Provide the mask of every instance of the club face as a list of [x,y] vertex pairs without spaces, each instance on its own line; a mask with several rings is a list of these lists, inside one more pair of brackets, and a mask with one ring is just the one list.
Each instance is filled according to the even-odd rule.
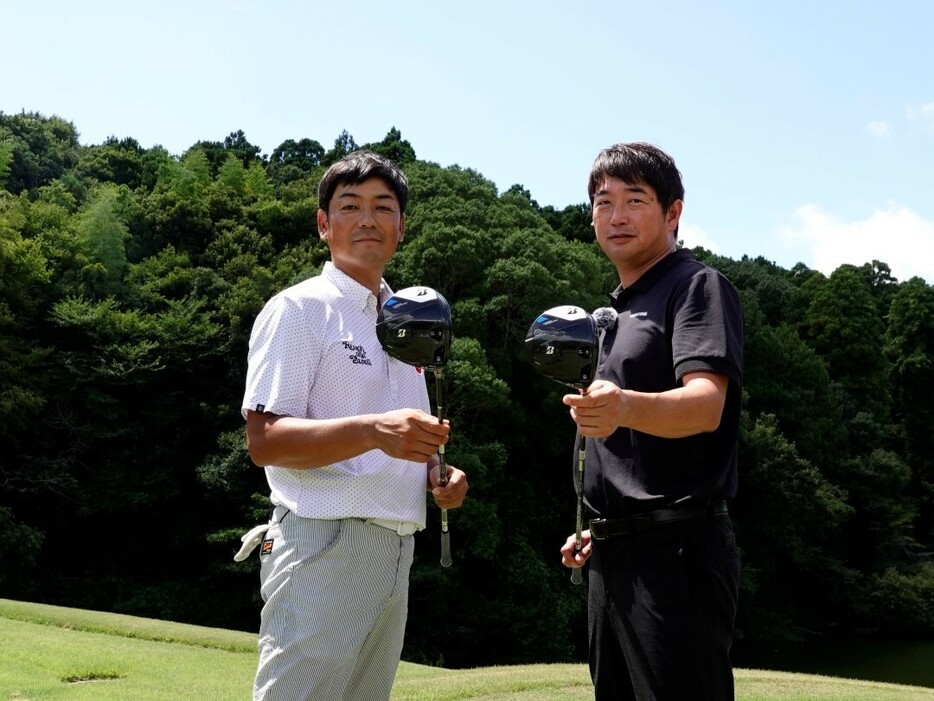
[[589,386],[595,376],[597,359],[598,337],[596,325],[592,316],[580,307],[565,305],[547,310],[537,317],[529,329],[526,339],[526,344],[533,366],[547,378],[568,386],[580,389]]
[[450,307],[446,299],[439,293],[429,287],[412,287],[397,291],[379,310],[376,330],[379,341],[389,355],[407,364],[430,370],[439,370],[449,361],[450,353],[452,324]]

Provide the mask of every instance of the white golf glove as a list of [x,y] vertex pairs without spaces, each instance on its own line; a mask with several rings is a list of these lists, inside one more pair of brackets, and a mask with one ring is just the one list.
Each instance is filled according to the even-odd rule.
[[243,544],[233,559],[238,562],[245,560],[262,540],[266,532],[269,528],[269,523],[257,525],[241,537]]

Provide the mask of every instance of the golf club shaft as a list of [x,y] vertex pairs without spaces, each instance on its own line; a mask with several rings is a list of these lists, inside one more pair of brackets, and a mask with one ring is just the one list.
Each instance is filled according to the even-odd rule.
[[[441,508],[441,567],[451,567],[452,561],[447,508]],[[436,407],[439,424],[443,422],[443,409],[441,384],[442,380],[442,374],[440,370],[434,372],[436,392]],[[442,443],[438,449],[439,461],[439,483],[443,488],[447,483],[447,468],[445,456],[445,447]]]
[[[578,464],[576,490],[577,494],[576,505],[576,528],[575,553],[579,553],[582,548],[583,514],[583,490],[584,486],[583,482],[585,466],[585,455],[586,451],[585,440],[584,436],[579,436],[578,455]],[[577,567],[572,570],[571,577],[571,582],[576,585],[582,584],[582,567]]]

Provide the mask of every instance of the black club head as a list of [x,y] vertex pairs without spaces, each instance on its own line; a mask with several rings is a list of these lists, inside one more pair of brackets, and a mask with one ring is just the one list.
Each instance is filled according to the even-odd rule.
[[397,292],[384,303],[379,311],[376,330],[379,341],[389,355],[407,364],[433,370],[441,369],[450,359],[452,328],[450,305],[443,296],[431,288],[422,286],[406,288]]
[[598,330],[593,317],[580,307],[566,305],[549,309],[537,317],[529,329],[526,339],[526,344],[533,366],[546,377],[568,386],[580,389],[589,386],[595,376],[598,352]]

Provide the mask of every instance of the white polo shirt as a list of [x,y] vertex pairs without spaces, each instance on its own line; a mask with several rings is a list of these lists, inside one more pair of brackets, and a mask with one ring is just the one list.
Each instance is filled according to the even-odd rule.
[[[377,307],[393,294],[384,280],[381,284],[380,299],[328,261],[320,274],[272,296],[255,320],[250,341],[246,387],[242,407],[244,419],[249,410],[303,418],[326,419],[377,413],[402,408],[413,408],[431,412],[423,371],[386,355],[376,335]],[[379,450],[370,450],[350,459],[317,469],[293,469],[271,466],[265,468],[273,503],[285,506],[301,517],[328,519],[353,517],[407,521],[425,528],[427,465],[391,457]]]

